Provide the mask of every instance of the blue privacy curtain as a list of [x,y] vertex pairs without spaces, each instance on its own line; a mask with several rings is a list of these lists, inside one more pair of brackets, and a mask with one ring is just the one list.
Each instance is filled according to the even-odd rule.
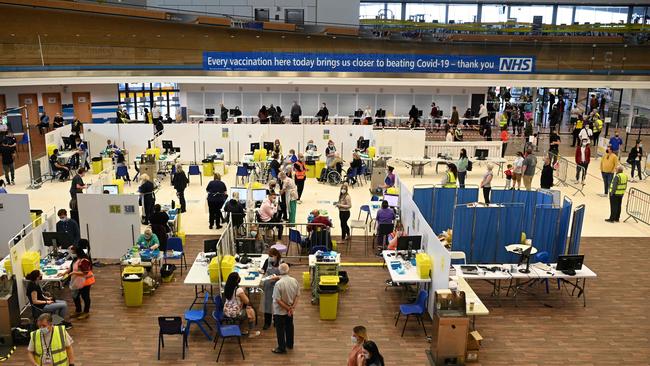
[[551,205],[538,205],[535,210],[535,216],[534,229],[532,237],[533,246],[540,252],[545,251],[549,253],[549,255],[555,251],[555,245],[559,223],[560,209],[552,207]]
[[456,188],[446,188],[436,187],[433,191],[433,204],[434,208],[433,213],[433,223],[430,225],[435,233],[439,234],[443,231],[452,227],[453,221],[453,215],[456,198]]
[[496,189],[492,189],[491,192],[491,200],[490,198],[491,203],[511,203],[513,200],[513,190]]
[[468,258],[471,263],[494,263],[496,259],[497,227],[498,215],[500,207],[477,207],[476,209],[473,244],[471,254]]
[[495,243],[496,247],[496,263],[517,263],[520,257],[505,250],[505,246],[512,244],[520,243],[521,233],[523,230],[523,219],[524,205],[520,203],[513,204],[503,204],[503,206],[499,208],[498,215],[498,239]]
[[573,221],[571,229],[571,241],[569,246],[569,250],[568,254],[572,254],[576,255],[579,254],[580,245],[582,228],[584,219],[585,211],[585,205],[581,205],[576,208],[573,214]]
[[478,201],[479,189],[477,188],[468,188],[460,189],[460,188],[456,190],[456,204],[461,204],[477,202]]
[[431,227],[433,223],[433,191],[434,187],[430,185],[415,185],[413,188],[413,200],[424,218]]
[[552,262],[556,262],[559,255],[563,255],[565,253],[571,215],[572,213],[572,201],[568,197],[564,197],[562,208],[561,210],[559,228],[554,252],[550,253],[550,259]]
[[454,210],[452,245],[452,250],[465,252],[468,263],[470,262],[471,244],[473,236],[474,214],[476,209],[463,205],[458,205]]

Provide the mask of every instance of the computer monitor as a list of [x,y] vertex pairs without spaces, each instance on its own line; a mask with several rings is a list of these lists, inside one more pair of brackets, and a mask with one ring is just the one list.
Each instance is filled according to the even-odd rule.
[[256,239],[254,238],[239,238],[235,240],[236,250],[237,254],[246,254],[255,253],[257,252],[256,245]]
[[257,202],[258,201],[263,201],[266,197],[267,196],[266,189],[254,189],[253,192],[253,200]]
[[219,241],[219,239],[207,239],[209,240],[204,240],[204,253],[209,253],[216,252],[217,244]]
[[398,237],[397,244],[397,251],[417,250],[421,250],[421,246],[422,236],[402,236]]
[[116,195],[119,194],[119,190],[117,185],[103,185],[102,190],[102,192],[108,192],[108,194],[112,194]]
[[229,109],[229,115],[230,115],[234,116],[237,112],[237,110],[235,109]]
[[238,193],[240,202],[245,202],[247,199],[247,189],[245,188],[235,187],[230,189],[230,197],[231,199],[234,198],[234,194],[237,193]]
[[168,151],[173,149],[173,141],[169,140],[162,140],[162,145],[163,149],[168,150]]
[[557,262],[556,270],[561,271],[566,274],[575,275],[575,271],[581,269],[584,261],[584,255],[559,255]]
[[489,150],[487,149],[476,149],[475,152],[475,157],[479,160],[485,160],[487,157],[489,153]]
[[62,248],[66,249],[73,244],[73,238],[69,233],[65,232],[42,232],[43,239],[43,245],[47,247]]
[[385,194],[383,197],[384,200],[387,201],[390,207],[398,207],[399,205],[399,196],[397,195],[393,195]]
[[363,116],[363,111],[361,110],[356,110],[354,113],[354,117],[358,117],[359,118]]
[[418,110],[418,116],[421,117],[423,116],[423,110]]
[[256,142],[255,143],[251,143],[250,146],[250,151],[253,152],[260,149],[260,143]]
[[273,151],[275,146],[273,142],[263,142],[263,148],[269,152]]
[[215,113],[215,109],[209,108],[207,109],[205,109],[205,114],[208,115],[214,115]]

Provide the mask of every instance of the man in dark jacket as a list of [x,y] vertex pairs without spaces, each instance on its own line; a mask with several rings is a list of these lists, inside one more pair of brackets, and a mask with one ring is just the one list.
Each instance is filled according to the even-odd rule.
[[172,179],[172,184],[176,192],[180,205],[180,212],[182,213],[186,212],[186,201],[184,196],[184,192],[186,188],[189,183],[189,179],[183,170],[182,164],[178,163],[176,166],[176,171]]
[[79,225],[76,221],[71,218],[68,218],[66,209],[60,209],[57,213],[60,220],[56,224],[56,232],[61,233],[65,233],[69,234],[73,241],[75,245],[79,242],[80,236],[80,232]]
[[302,114],[302,111],[300,105],[296,102],[298,101],[294,101],[292,106],[290,112],[291,123],[299,123],[299,118]]
[[542,169],[540,180],[540,187],[544,189],[550,189],[553,185],[553,167],[551,166],[551,162],[550,159],[548,156],[544,157],[544,165]]

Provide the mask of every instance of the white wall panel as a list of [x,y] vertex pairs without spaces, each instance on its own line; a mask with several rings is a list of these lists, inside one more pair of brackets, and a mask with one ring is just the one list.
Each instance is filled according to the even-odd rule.
[[187,92],[187,107],[188,115],[194,115],[198,114],[199,115],[204,114],[204,109],[203,94],[205,93],[199,92]]
[[31,223],[30,215],[29,196],[26,194],[0,194],[0,204],[3,206],[0,209],[0,237],[2,240],[0,243],[0,258],[4,258],[9,252],[8,243],[18,232]]
[[[302,110],[304,116],[314,116],[317,112],[319,110],[320,106],[318,99],[318,94],[306,93],[300,93],[300,101]],[[328,108],[329,110],[329,105]]]
[[243,106],[239,106],[245,116],[251,116],[249,115],[257,116],[258,112],[262,105],[260,95],[260,93],[243,93]]

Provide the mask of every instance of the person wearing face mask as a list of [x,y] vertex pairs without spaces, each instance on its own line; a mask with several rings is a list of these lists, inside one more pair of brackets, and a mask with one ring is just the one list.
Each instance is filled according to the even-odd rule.
[[280,252],[275,248],[270,248],[268,252],[269,257],[265,261],[261,269],[261,272],[264,276],[263,284],[264,300],[263,306],[264,312],[264,325],[262,329],[266,330],[270,328],[272,324],[272,319],[273,311],[272,307],[273,303],[273,291],[275,284],[279,279],[280,272],[278,268],[281,263],[283,263]]
[[336,157],[336,153],[337,151],[334,143],[332,140],[328,140],[328,145],[325,151],[326,159],[326,166],[331,166]]
[[623,143],[623,141],[619,135],[618,129],[616,132],[615,130],[615,136],[610,138],[609,141],[609,145],[611,146],[612,152],[613,153],[618,156],[619,154],[620,147]]
[[282,183],[281,193],[285,200],[285,205],[288,210],[288,221],[291,223],[295,223],[297,207],[298,194],[297,187],[293,179],[284,172],[279,172],[279,178]]
[[[95,282],[95,278],[92,269],[92,264],[90,259],[84,250],[79,246],[74,245],[69,247],[69,252],[73,260],[67,273],[70,275],[70,287],[72,291],[73,300],[75,305],[75,313],[71,315],[71,318],[84,319],[88,317],[91,303],[90,294],[91,287]],[[82,298],[84,304],[82,312],[81,302]]]
[[242,334],[251,338],[261,335],[259,331],[253,331],[256,317],[254,308],[251,305],[250,301],[243,288],[239,286],[241,279],[237,272],[232,272],[228,277],[224,289],[224,303],[223,312],[226,319],[228,321],[236,323],[246,320],[248,321],[248,332]]
[[643,156],[643,152],[642,145],[640,140],[636,140],[636,144],[631,150],[628,156],[627,161],[631,166],[631,182],[635,182],[634,177],[635,167],[638,171],[639,181],[643,179],[642,175],[641,166],[641,160]]
[[304,188],[306,177],[306,173],[307,169],[305,163],[305,159],[303,154],[299,152],[297,161],[293,165],[293,170],[294,180],[296,184],[297,188],[298,196],[298,203],[301,203],[301,199]]
[[144,229],[144,233],[139,236],[136,242],[141,248],[153,250],[159,248],[160,244],[158,236],[152,231],[151,226]]
[[382,355],[381,355],[375,342],[371,341],[366,341],[363,345],[363,353],[364,361],[363,366],[385,366],[384,359]]
[[59,209],[57,213],[60,220],[56,224],[56,232],[61,233],[66,233],[70,235],[74,244],[78,243],[80,236],[80,231],[78,223],[74,220],[68,217],[67,210],[63,209]]
[[329,112],[327,108],[326,103],[322,103],[322,105],[320,109],[316,115],[316,117],[318,117],[320,122],[323,123],[327,121],[329,117]]
[[318,149],[317,146],[311,138],[307,143],[305,151],[309,153],[316,153]]
[[363,346],[364,342],[368,340],[367,331],[364,326],[355,326],[353,329],[353,335],[351,336],[352,348],[349,353],[348,358],[347,366],[364,366],[365,358],[363,352]]
[[[42,275],[39,270],[35,270],[24,276],[27,281],[26,288],[26,295],[31,305],[46,312],[53,313],[59,316],[65,320],[68,313],[68,306],[66,302],[62,300],[55,300],[51,297],[45,295],[39,283],[42,279]],[[68,328],[72,327],[71,323],[64,321],[62,324]]]
[[585,181],[589,163],[590,163],[590,152],[589,139],[583,139],[581,145],[576,148],[575,157],[575,161],[577,166],[576,171],[576,182],[584,182]]
[[338,200],[335,205],[339,210],[339,215],[341,226],[341,241],[350,240],[350,228],[348,224],[348,221],[350,217],[350,210],[352,206],[351,197],[348,191],[348,184],[343,184],[341,188]]
[[49,365],[74,366],[74,354],[72,346],[73,340],[63,326],[57,326],[53,325],[52,315],[48,313],[44,313],[39,316],[37,320],[38,329],[30,333],[30,342],[28,346],[28,358],[32,365],[42,366]]

